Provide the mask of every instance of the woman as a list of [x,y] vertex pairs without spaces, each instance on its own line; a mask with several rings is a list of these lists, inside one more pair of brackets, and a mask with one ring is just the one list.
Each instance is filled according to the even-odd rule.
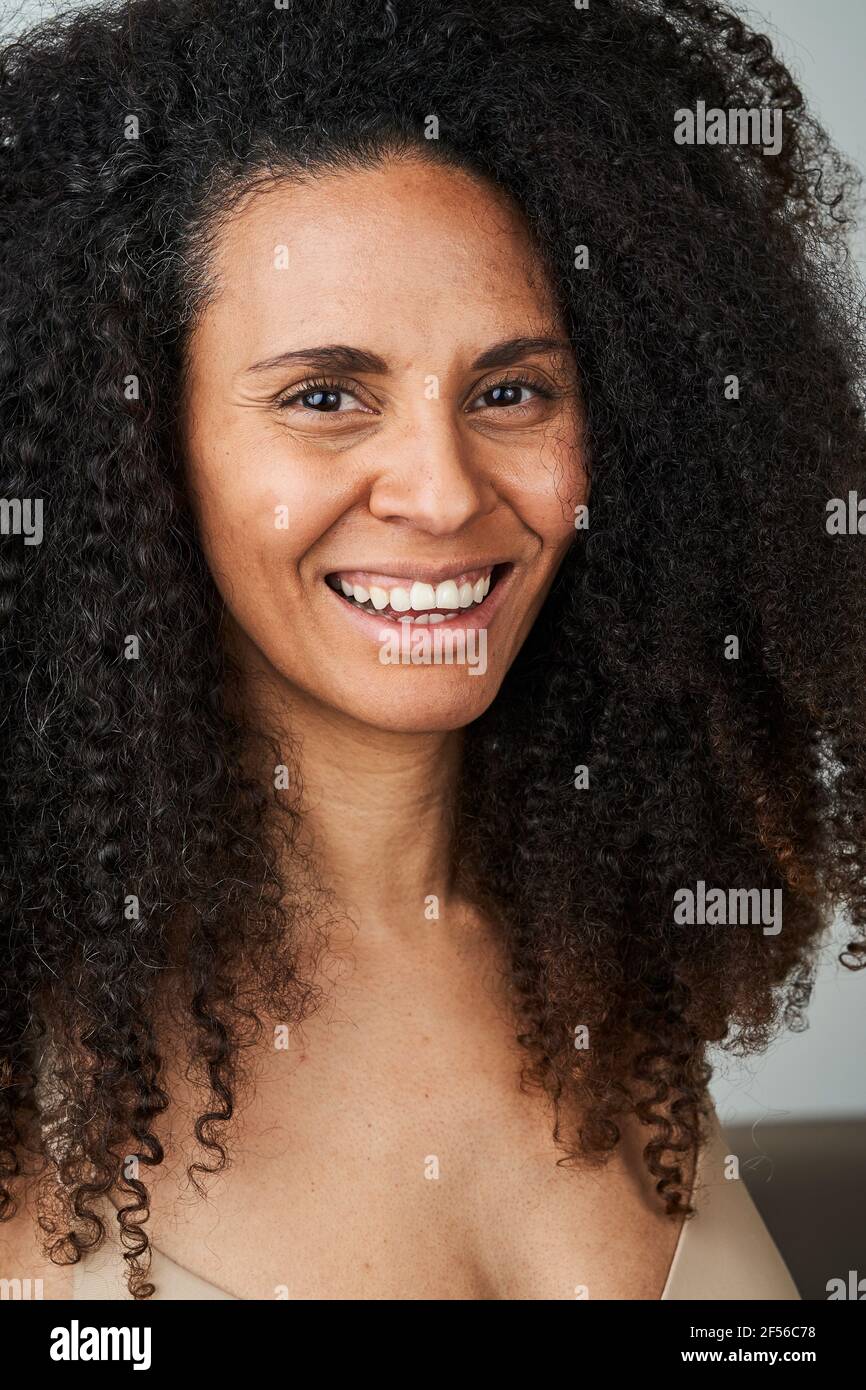
[[[3,487],[15,526],[3,540],[5,826],[2,1171],[3,1274],[40,1269],[47,1297],[383,1299],[796,1298],[797,1293],[738,1176],[708,1099],[710,1045],[755,1050],[802,1013],[830,910],[848,907],[851,966],[862,964],[866,804],[862,549],[856,533],[830,534],[827,507],[857,487],[865,442],[856,386],[862,363],[843,241],[849,176],[767,43],[714,3],[438,4],[136,0],[50,23],[6,47],[2,57]],[[713,141],[706,111],[759,113]],[[781,147],[760,140],[762,110],[782,121]]]

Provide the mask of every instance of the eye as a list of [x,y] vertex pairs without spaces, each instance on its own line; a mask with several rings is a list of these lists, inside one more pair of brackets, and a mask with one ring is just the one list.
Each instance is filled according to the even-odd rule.
[[296,409],[302,412],[321,415],[351,413],[357,411],[369,413],[369,408],[362,403],[350,386],[341,381],[322,380],[305,383],[275,401],[278,409],[287,411]]
[[305,408],[319,411],[328,412],[339,410],[344,404],[346,399],[346,393],[340,391],[326,390],[328,391],[318,390],[303,393],[298,402]]
[[531,388],[520,384],[508,383],[488,389],[480,398],[486,406],[496,407],[518,405],[523,404],[532,397]]
[[471,409],[476,410],[494,409],[498,411],[513,410],[522,411],[541,400],[550,399],[552,392],[543,388],[537,382],[522,378],[513,378],[496,382],[485,388],[471,403]]

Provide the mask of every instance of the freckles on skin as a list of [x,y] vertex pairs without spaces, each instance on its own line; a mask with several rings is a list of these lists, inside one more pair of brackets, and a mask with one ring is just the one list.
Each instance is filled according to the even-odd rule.
[[[296,573],[296,561],[313,545],[342,509],[340,495],[320,482],[315,473],[314,461],[306,464],[299,450],[290,469],[286,467],[284,438],[278,430],[264,431],[253,413],[238,410],[234,402],[220,400],[201,419],[191,410],[186,438],[187,454],[206,461],[206,466],[189,471],[188,477],[211,570],[230,609],[244,610],[257,593],[249,584],[253,580],[269,589],[274,582],[273,566],[280,565],[280,579],[290,584]],[[286,546],[286,530],[291,529],[292,545]]]
[[[577,385],[569,351],[527,351],[504,370],[473,367],[486,350],[505,341],[563,337],[520,218],[496,195],[459,171],[405,161],[394,165],[268,189],[232,215],[217,241],[215,294],[190,339],[184,421],[188,483],[208,564],[243,640],[281,680],[353,718],[391,728],[457,727],[468,722],[490,704],[540,607],[573,536],[573,508],[585,495]],[[475,680],[460,666],[390,668],[324,579],[345,570],[449,574],[488,561],[513,567],[512,581],[491,620],[489,669]],[[339,409],[327,417],[289,394],[326,372],[273,359],[336,343],[373,353],[378,366],[340,373]],[[488,392],[523,373],[530,385],[511,388],[509,403],[492,408]]]

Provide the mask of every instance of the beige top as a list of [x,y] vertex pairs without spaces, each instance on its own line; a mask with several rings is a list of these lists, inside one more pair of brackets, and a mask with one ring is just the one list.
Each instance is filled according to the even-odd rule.
[[[799,1300],[798,1291],[742,1180],[725,1177],[730,1151],[717,1119],[712,1115],[709,1142],[700,1155],[693,1199],[697,1215],[684,1222],[660,1300]],[[109,1235],[103,1246],[73,1267],[74,1299],[117,1300],[128,1298],[125,1267],[115,1223],[108,1222]],[[149,1280],[155,1285],[154,1298],[165,1300],[201,1300],[234,1299],[234,1295],[205,1280],[153,1249]]]

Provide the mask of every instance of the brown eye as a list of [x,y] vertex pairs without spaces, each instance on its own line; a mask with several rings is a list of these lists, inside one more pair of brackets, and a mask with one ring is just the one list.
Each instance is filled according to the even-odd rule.
[[534,404],[551,398],[552,393],[533,381],[525,379],[507,379],[491,384],[472,401],[472,410],[492,409],[497,410],[526,408]]
[[524,404],[529,398],[531,388],[525,386],[518,383],[509,383],[490,388],[480,398],[486,406],[496,407],[501,406],[510,406]]
[[358,398],[355,391],[349,384],[336,380],[322,380],[305,382],[276,402],[278,410],[289,412],[322,416],[360,412],[370,413],[368,409]]
[[322,390],[305,392],[299,399],[301,404],[306,408],[324,412],[328,412],[338,410],[343,395],[342,391]]

